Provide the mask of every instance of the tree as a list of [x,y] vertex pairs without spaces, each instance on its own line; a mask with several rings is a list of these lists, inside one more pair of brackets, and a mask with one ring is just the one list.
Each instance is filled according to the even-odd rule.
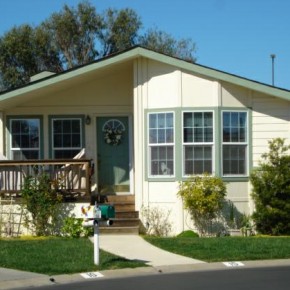
[[217,177],[212,176],[205,174],[201,176],[193,176],[187,180],[179,184],[179,188],[178,195],[183,199],[184,203],[184,208],[188,209],[201,235],[205,235],[211,233],[212,230],[211,227],[213,220],[217,218],[224,204],[224,198],[226,194],[226,186],[222,179]]
[[105,13],[104,21],[105,23],[105,27],[100,39],[102,46],[102,56],[104,56],[124,50],[133,46],[137,44],[137,40],[138,32],[142,24],[140,19],[136,12],[131,9],[125,9],[118,10],[114,9],[108,9]]
[[138,44],[163,53],[191,61],[195,61],[195,44],[189,39],[176,40],[168,33],[154,29],[149,30],[142,37],[139,33],[142,23],[139,17],[134,10],[128,8],[119,10],[109,8],[102,14],[97,13],[96,8],[87,1],[81,1],[76,8],[65,5],[61,11],[53,14],[36,28],[29,25],[24,25],[16,27],[0,38],[0,86],[9,89],[27,83],[32,75],[36,74],[44,70],[58,72],[81,65],[88,63],[97,59],[129,48]]
[[263,234],[277,235],[290,234],[290,178],[290,157],[287,153],[290,148],[290,146],[285,144],[285,140],[280,138],[269,141],[269,152],[262,155],[262,160],[259,165],[259,168],[255,169],[251,174],[250,179],[253,187],[252,192],[252,196],[255,202],[255,211],[253,215],[253,219],[256,225],[256,229]]
[[63,10],[58,13],[53,13],[52,16],[41,24],[42,29],[46,31],[51,36],[51,40],[50,40],[61,57],[62,64],[64,68],[71,68],[75,66],[84,64],[94,60],[99,54],[95,46],[96,38],[101,36],[104,25],[102,17],[96,13],[96,9],[87,2],[82,2],[75,8],[64,5]]
[[5,88],[12,88],[23,84],[29,82],[31,76],[42,70],[48,70],[59,71],[60,63],[57,54],[50,45],[48,40],[48,35],[43,31],[33,28],[29,25],[24,25],[13,28],[2,37],[0,39],[0,60],[1,82]]
[[156,29],[150,29],[142,36],[140,36],[139,41],[140,45],[153,50],[172,56],[183,59],[188,61],[195,62],[196,60],[194,55],[196,51],[196,46],[194,42],[190,39],[183,39],[177,40],[171,35],[163,31],[159,30],[155,28]]

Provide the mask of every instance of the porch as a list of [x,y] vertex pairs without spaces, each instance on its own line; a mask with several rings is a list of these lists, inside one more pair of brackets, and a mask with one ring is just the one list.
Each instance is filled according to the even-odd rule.
[[46,174],[51,181],[52,186],[54,186],[58,192],[62,194],[64,201],[75,201],[81,199],[83,200],[90,199],[92,179],[91,181],[94,170],[94,166],[90,159],[66,159],[56,160],[25,160],[21,161],[11,160],[0,160],[0,197],[6,197],[21,198],[21,190],[24,184],[26,176],[36,176],[40,174]]

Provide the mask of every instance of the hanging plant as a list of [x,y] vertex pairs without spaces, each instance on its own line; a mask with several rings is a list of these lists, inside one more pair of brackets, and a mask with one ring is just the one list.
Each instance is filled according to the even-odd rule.
[[123,131],[119,129],[111,128],[106,128],[104,132],[104,139],[107,144],[114,145],[119,145],[121,143],[122,135]]

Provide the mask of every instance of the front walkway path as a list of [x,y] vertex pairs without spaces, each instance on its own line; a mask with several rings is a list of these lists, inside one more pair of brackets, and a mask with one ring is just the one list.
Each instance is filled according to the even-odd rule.
[[[205,262],[198,260],[189,258],[171,253],[163,250],[152,245],[144,240],[144,239],[137,235],[102,235],[102,233],[99,237],[100,248],[106,251],[119,256],[126,258],[130,260],[136,260],[143,261],[147,264],[154,267],[159,266],[183,265],[196,264]],[[93,237],[91,240],[93,241]]]

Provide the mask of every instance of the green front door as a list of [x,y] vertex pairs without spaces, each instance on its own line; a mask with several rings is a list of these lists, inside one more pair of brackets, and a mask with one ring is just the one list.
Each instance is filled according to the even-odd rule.
[[128,117],[97,117],[97,153],[98,158],[97,162],[98,166],[98,184],[99,192],[104,193],[129,192],[129,146]]

